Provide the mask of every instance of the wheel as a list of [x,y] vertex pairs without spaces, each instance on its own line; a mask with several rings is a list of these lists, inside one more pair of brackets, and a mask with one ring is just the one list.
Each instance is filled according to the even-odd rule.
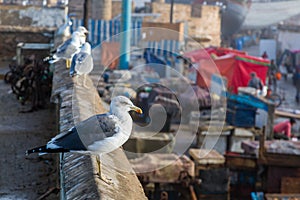
[[10,70],[9,72],[7,72],[4,76],[4,82],[7,83],[11,83],[11,81],[13,74]]
[[277,94],[273,93],[275,94],[271,94],[271,97],[270,95],[269,100],[273,102],[277,108],[278,107],[281,105],[282,101],[281,96]]

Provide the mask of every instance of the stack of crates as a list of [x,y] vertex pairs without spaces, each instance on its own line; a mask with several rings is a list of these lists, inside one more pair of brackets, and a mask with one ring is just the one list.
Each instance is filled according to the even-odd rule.
[[227,104],[226,118],[226,122],[231,125],[239,127],[251,127],[255,126],[255,119],[257,108],[252,106],[245,103],[242,103],[236,100],[230,99],[228,99]]

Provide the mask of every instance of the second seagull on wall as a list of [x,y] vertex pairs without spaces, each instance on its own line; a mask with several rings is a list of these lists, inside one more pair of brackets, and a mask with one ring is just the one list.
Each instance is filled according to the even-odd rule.
[[93,59],[91,53],[91,45],[87,42],[85,42],[82,46],[80,50],[81,51],[77,53],[73,56],[70,69],[70,76],[76,78],[76,83],[79,84],[79,82],[78,78],[82,76],[83,80],[83,83],[82,83],[84,87],[87,87],[86,83],[87,77],[87,76],[93,69]]

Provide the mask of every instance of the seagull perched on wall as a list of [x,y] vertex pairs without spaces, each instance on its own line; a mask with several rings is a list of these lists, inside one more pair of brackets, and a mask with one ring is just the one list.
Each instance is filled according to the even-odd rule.
[[85,43],[86,41],[86,34],[90,33],[89,32],[84,26],[80,26],[78,27],[77,27],[76,31],[79,31],[82,35],[82,37],[80,37],[80,41],[81,45]]
[[58,135],[49,141],[46,145],[31,149],[26,151],[26,155],[33,153],[49,153],[70,152],[86,154],[92,154],[96,155],[98,166],[98,174],[100,178],[107,183],[110,184],[110,180],[103,176],[101,173],[100,155],[104,153],[108,153],[118,148],[128,140],[132,130],[132,119],[128,112],[132,110],[141,114],[142,110],[134,105],[127,97],[121,96],[117,96],[112,99],[109,112],[107,113],[95,115],[81,122],[77,125],[73,127],[67,132]]
[[66,67],[69,68],[70,68],[70,61],[75,53],[79,52],[81,45],[80,37],[82,37],[82,35],[80,32],[76,31],[74,33],[73,31],[71,38],[67,40],[63,43],[60,45],[59,45],[54,54],[54,55],[44,58],[44,61],[49,61],[50,64],[52,64],[62,59],[65,59],[66,61]]
[[71,62],[71,60],[74,54],[80,51],[80,47],[84,44],[86,40],[86,35],[84,34],[88,33],[87,29],[85,27],[81,26],[79,26],[75,32],[73,32],[71,37],[60,45],[58,47],[53,55],[45,58],[44,61],[49,61],[50,64],[52,64],[60,60],[61,59],[65,59],[66,61],[66,67],[69,68],[70,68]]
[[55,34],[56,36],[60,36],[69,37],[71,36],[70,27],[72,26],[72,22],[70,18],[68,16],[64,24],[61,25],[57,30]]
[[91,45],[87,42],[85,42],[82,46],[79,53],[77,53],[73,56],[70,69],[70,76],[72,77],[76,76],[77,77],[83,75],[83,85],[86,86],[86,77],[93,69],[93,59],[91,55]]

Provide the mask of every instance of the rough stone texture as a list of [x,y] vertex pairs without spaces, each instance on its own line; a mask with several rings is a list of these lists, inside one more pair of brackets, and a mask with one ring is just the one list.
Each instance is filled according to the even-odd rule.
[[[142,27],[143,27],[142,31],[142,35],[144,35],[143,39],[141,40],[148,41],[155,41],[168,40],[172,40],[183,41],[184,39],[184,23],[164,23],[154,22],[156,23],[150,22],[143,22]],[[153,28],[153,27],[157,28],[156,30],[154,29]]]
[[[115,17],[121,14],[122,2],[121,0],[92,0],[89,8],[91,12],[89,13],[89,17],[93,19],[98,19],[98,20],[102,19],[106,20],[110,20]],[[73,1],[69,1],[69,13],[75,13],[77,19],[82,19],[83,17],[83,2],[85,1],[79,0],[71,0]],[[134,9],[134,4],[132,1],[132,12]]]
[[110,20],[112,17],[112,0],[92,0],[92,11],[91,9],[92,18],[97,19],[97,17],[104,20]]
[[[2,43],[0,51],[0,59],[5,60],[10,59],[16,55],[16,47],[19,42],[30,43],[49,43],[53,37],[54,32],[64,21],[65,8],[52,8],[42,7],[26,6],[4,5],[0,5],[0,40]],[[39,54],[39,52],[33,51],[34,54]]]
[[69,15],[70,13],[75,14],[76,17],[75,18],[79,19],[83,19],[83,5],[84,1],[82,0],[73,0],[69,1],[69,3],[68,9]]
[[[188,25],[188,36],[195,38],[210,38],[210,41],[201,42],[202,45],[207,46],[211,45],[214,46],[220,46],[221,40],[220,36],[221,34],[221,20],[219,11],[219,7],[215,6],[198,6],[193,9],[191,5],[181,4],[174,4],[173,11],[173,22],[178,22],[187,21]],[[159,13],[162,15],[156,19],[152,19],[152,21],[159,22],[169,22],[170,17],[170,4],[160,3],[151,3],[152,13]],[[192,17],[194,16],[201,16],[199,17]]]
[[[42,33],[24,32],[10,32],[4,31],[0,29],[0,41],[2,41],[0,52],[0,57],[2,60],[6,60],[10,59],[16,55],[16,50],[17,44],[21,42],[34,43],[50,43],[51,39],[50,37],[46,37]],[[34,54],[42,56],[48,54],[49,52],[39,50],[37,51],[23,51],[24,55],[29,55],[34,53]]]
[[112,17],[116,17],[116,16],[120,15],[122,7],[122,1],[118,0],[113,0],[112,3]]
[[21,26],[44,27],[57,27],[64,23],[65,8],[49,8],[45,7],[23,6],[7,6],[1,5],[0,8],[0,25]]
[[[112,14],[112,18],[113,18],[121,14],[122,10],[122,0],[112,0],[112,12],[111,10]],[[132,2],[132,12],[134,12],[135,5],[133,1]]]

